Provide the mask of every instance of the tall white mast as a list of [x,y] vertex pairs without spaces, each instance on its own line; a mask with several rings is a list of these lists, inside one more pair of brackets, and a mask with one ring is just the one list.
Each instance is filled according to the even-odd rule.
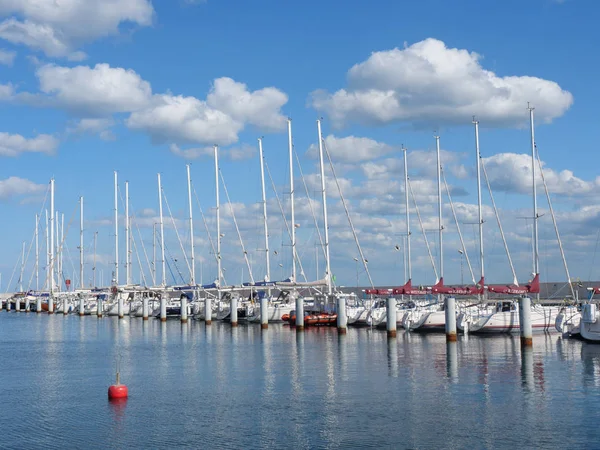
[[54,273],[56,282],[55,286],[57,291],[59,292],[61,291],[60,272],[60,241],[59,237],[60,229],[60,221],[59,219],[60,215],[58,211],[55,211],[55,238]]
[[44,286],[45,290],[50,290],[50,278],[49,274],[51,274],[50,263],[50,252],[49,227],[49,218],[48,211],[46,208],[45,212],[46,230],[45,229],[46,259],[46,265],[45,269],[46,273],[46,280]]
[[118,228],[118,176],[116,171],[114,171],[114,215],[115,237],[115,284],[118,285],[119,283],[119,251]]
[[532,184],[533,206],[533,254],[533,268],[534,276],[539,274],[539,260],[538,237],[538,215],[537,200],[536,177],[536,166],[535,147],[534,124],[534,108],[528,104],[528,108],[530,117],[531,145],[532,163]]
[[215,177],[216,187],[216,216],[217,238],[217,271],[218,273],[217,280],[218,298],[220,298],[220,291],[222,275],[221,252],[221,242],[220,219],[220,191],[219,172],[218,151],[218,147],[216,144],[214,147]]
[[444,229],[442,220],[442,205],[441,182],[441,158],[440,149],[439,136],[435,136],[436,142],[437,168],[438,204],[438,213],[439,235],[439,271],[440,279],[443,279],[443,229]]
[[54,177],[50,181],[50,242],[49,249],[50,247],[49,264],[48,270],[49,276],[49,285],[50,297],[54,291],[54,263],[55,265],[54,256],[54,221],[55,217],[54,204]]
[[84,242],[84,199],[82,195],[80,198],[80,247],[79,245],[80,253],[80,288],[83,289],[85,285],[84,280],[84,248],[83,250]]
[[484,254],[483,231],[483,216],[482,203],[481,180],[481,157],[479,143],[479,131],[478,126],[479,122],[473,116],[473,123],[475,127],[476,162],[477,184],[478,206],[478,216],[479,238],[480,267],[481,273],[481,278],[484,278],[485,274],[484,267]]
[[263,213],[264,229],[265,241],[266,263],[266,281],[271,281],[270,268],[269,238],[268,231],[267,208],[266,193],[264,171],[264,160],[262,142],[262,138],[258,138],[259,150],[260,165],[261,177],[262,198],[263,206]]
[[39,290],[39,217],[36,213],[35,220],[36,225],[35,232],[35,271],[36,287],[36,291]]
[[60,252],[60,260],[59,258],[60,268],[59,276],[58,280],[60,286],[63,282],[64,262],[64,213],[61,213],[60,242],[59,248]]
[[317,120],[320,165],[321,183],[324,227],[324,241],[326,265],[326,279],[328,294],[332,295],[332,287],[329,244],[328,223],[326,188],[324,169],[323,146],[321,125],[321,121]]
[[21,268],[19,280],[19,291],[23,293],[23,280],[25,264],[25,250],[26,242],[24,241],[23,240],[22,245],[21,267]]
[[408,276],[408,280],[412,279],[411,252],[411,241],[410,218],[409,205],[408,170],[407,154],[407,150],[404,146],[402,147],[404,159],[404,179],[405,201],[406,223],[406,231],[407,235],[406,246],[407,270]]
[[156,223],[153,223],[153,257],[152,270],[152,274],[153,286],[156,286]]
[[161,177],[160,173],[157,174],[158,180],[159,208],[159,223],[160,229],[161,251],[162,277],[161,285],[166,287],[166,266],[165,255],[164,232],[163,214],[162,201],[162,194]]
[[96,255],[97,241],[97,237],[98,233],[97,230],[94,234],[94,240],[93,259],[93,266],[92,270],[93,274],[93,288],[97,287],[96,284]]
[[190,281],[191,285],[196,285],[195,274],[195,266],[194,235],[193,220],[192,201],[191,178],[190,169],[190,165],[188,164],[186,165],[187,173],[188,201],[189,211],[190,242],[191,248],[191,266]]
[[132,285],[131,274],[131,260],[130,237],[129,202],[129,185],[127,180],[125,183],[125,221],[126,243],[126,258],[125,262],[126,280],[126,285]]
[[292,278],[293,282],[296,282],[296,235],[295,230],[296,226],[295,221],[294,194],[294,185],[293,162],[293,150],[292,131],[291,120],[292,119],[288,118],[288,137],[289,157],[290,179],[290,192],[291,214],[291,235],[292,257]]

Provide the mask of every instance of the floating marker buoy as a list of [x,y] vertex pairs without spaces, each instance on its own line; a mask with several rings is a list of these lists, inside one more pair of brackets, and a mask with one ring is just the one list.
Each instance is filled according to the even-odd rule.
[[126,385],[120,384],[120,374],[118,371],[116,374],[116,384],[112,385],[108,388],[108,396],[109,400],[118,399],[126,399],[128,396],[128,389]]

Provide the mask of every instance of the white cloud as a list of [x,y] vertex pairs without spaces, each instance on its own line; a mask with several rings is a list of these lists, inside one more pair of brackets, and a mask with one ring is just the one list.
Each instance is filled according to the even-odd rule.
[[120,26],[125,22],[140,26],[151,26],[154,11],[151,2],[147,0],[63,0],[59,1],[45,0],[3,0],[0,4],[0,16],[14,15],[0,23],[0,37],[14,44],[21,44],[42,52],[51,57],[67,57],[72,60],[82,60],[85,56],[84,52],[76,51],[83,44],[104,37],[118,34]]
[[[396,149],[392,146],[369,138],[350,136],[339,138],[333,135],[329,135],[324,139],[326,147],[333,161],[345,163],[358,163],[364,161],[369,161],[391,153]],[[318,144],[312,144],[307,151],[307,155],[312,158],[318,158]]]
[[13,157],[25,152],[38,153],[53,154],[58,146],[59,143],[58,139],[53,136],[45,134],[42,134],[30,139],[24,137],[18,134],[11,134],[3,132],[0,135],[0,155],[5,156]]
[[237,82],[227,77],[223,77],[214,80],[213,86],[207,97],[206,103],[211,107],[227,114],[234,119],[242,123],[248,123],[256,126],[266,131],[282,131],[286,126],[286,119],[280,112],[281,107],[287,103],[289,97],[277,88],[269,87],[250,92],[244,83]]
[[28,195],[41,193],[46,189],[46,185],[37,184],[32,181],[22,178],[13,176],[0,181],[0,199],[7,199],[16,196]]
[[205,156],[212,156],[214,153],[214,147],[200,147],[194,148],[182,149],[176,144],[171,144],[169,148],[171,152],[177,156],[181,157],[188,160],[195,159]]
[[564,114],[573,102],[573,96],[554,82],[530,76],[510,76],[500,77],[480,65],[480,55],[466,50],[446,47],[444,42],[430,38],[401,49],[396,48],[373,53],[367,60],[352,67],[348,73],[348,88],[339,90],[332,94],[319,90],[312,93],[312,106],[328,114],[335,126],[339,127],[349,122],[372,124],[385,124],[401,122],[434,125],[469,123],[472,115],[477,115],[483,124],[498,126],[518,126],[527,122],[526,103],[530,102],[535,106],[538,119],[546,123]]
[[[524,194],[530,193],[532,188],[531,156],[526,154],[500,153],[487,158],[483,158],[492,189],[501,191]],[[559,172],[545,166],[542,160],[542,165],[548,189],[551,193],[572,196],[590,195],[599,193],[600,183],[600,177],[593,181],[586,181],[576,177],[571,170],[563,170]],[[540,175],[539,166],[536,164],[537,186],[543,190],[543,184]]]
[[8,66],[12,66],[15,58],[16,57],[16,53],[17,52],[0,49],[0,64],[2,64]]
[[0,84],[0,100],[8,100],[12,98],[14,94],[14,88],[12,84],[8,83],[9,84]]
[[155,142],[173,141],[191,143],[228,145],[237,141],[239,132],[243,129],[243,124],[237,121],[222,111],[212,108],[205,102],[193,97],[174,96],[166,94],[154,96],[152,103],[149,107],[132,113],[126,121],[127,126],[132,129],[147,131]]
[[121,68],[113,68],[106,64],[98,64],[94,67],[80,66],[71,68],[54,65],[45,65],[38,69],[36,73],[39,79],[41,91],[49,96],[62,107],[77,112],[92,115],[103,115],[112,113],[133,111],[147,105],[151,97],[151,86],[134,71]]
[[86,134],[97,134],[102,139],[108,141],[115,139],[114,133],[109,129],[115,125],[114,119],[110,118],[85,118],[78,121],[74,126],[67,129],[68,133],[79,135]]

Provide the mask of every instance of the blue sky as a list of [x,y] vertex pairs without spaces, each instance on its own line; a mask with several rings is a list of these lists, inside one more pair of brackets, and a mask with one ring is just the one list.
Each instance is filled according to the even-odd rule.
[[[167,0],[71,0],[64,3],[0,0],[0,91],[1,135],[0,210],[4,218],[4,243],[0,266],[3,289],[15,289],[19,270],[7,284],[19,257],[21,242],[32,240],[35,214],[41,209],[49,177],[56,177],[56,204],[69,224],[65,270],[78,270],[78,197],[85,196],[86,285],[90,283],[92,233],[98,232],[98,269],[108,281],[113,257],[112,194],[113,170],[118,170],[124,196],[123,182],[129,179],[131,208],[148,254],[152,252],[151,230],[158,208],[156,173],[161,171],[165,192],[187,251],[185,163],[191,161],[193,183],[214,235],[214,171],[210,148],[215,143],[222,145],[221,166],[257,280],[264,277],[260,208],[260,183],[256,139],[264,135],[265,155],[288,216],[289,186],[285,117],[292,117],[294,141],[321,223],[316,158],[308,149],[317,142],[315,119],[320,117],[336,167],[375,284],[404,284],[403,253],[393,250],[405,231],[400,143],[408,146],[411,176],[435,256],[438,252],[436,241],[435,166],[431,164],[434,129],[440,134],[445,168],[477,279],[479,273],[472,213],[476,202],[472,114],[479,116],[481,150],[486,162],[520,282],[527,281],[531,267],[530,232],[518,217],[532,215],[526,169],[529,140],[526,105],[530,100],[536,108],[536,138],[563,236],[572,276],[584,279],[600,277],[588,268],[593,257],[600,211],[594,146],[595,109],[600,93],[594,78],[599,69],[593,56],[598,32],[594,22],[598,6],[588,0],[536,0],[495,3],[464,1],[374,2],[255,2]],[[356,284],[356,251],[337,192],[330,188],[332,269],[339,284]],[[315,261],[316,236],[301,181],[297,178],[298,246],[308,278],[322,274],[323,260]],[[512,281],[486,191],[486,274],[491,282]],[[272,189],[267,190],[275,277],[290,275],[290,249]],[[542,279],[565,280],[548,213],[540,221]],[[247,278],[238,241],[225,204],[223,258],[229,283]],[[458,241],[449,206],[445,199],[445,279],[452,284],[460,281]],[[217,273],[196,204],[195,231],[198,281],[211,282]],[[413,209],[413,281],[429,285],[434,279]],[[190,278],[174,230],[168,225],[165,240],[185,279]],[[133,279],[140,281],[137,253],[133,253]],[[33,255],[28,256],[24,285],[29,285]],[[147,279],[149,275],[136,230],[136,241]],[[358,268],[360,285],[368,283],[364,269]],[[541,188],[539,202],[544,213],[548,208]]]

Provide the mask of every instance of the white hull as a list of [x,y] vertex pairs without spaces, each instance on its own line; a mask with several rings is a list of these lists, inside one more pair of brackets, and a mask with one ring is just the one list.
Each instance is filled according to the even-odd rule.
[[[489,333],[493,334],[516,333],[520,333],[520,326],[519,313],[515,303],[515,307],[509,311],[498,311],[487,314],[473,315],[462,313],[457,320],[457,328],[462,331],[467,331],[471,333]],[[531,312],[532,331],[539,331],[550,332],[555,331],[555,324],[559,311],[559,307],[549,307],[538,305],[533,305]]]
[[576,306],[569,306],[561,309],[556,319],[555,324],[556,330],[565,336],[574,337],[579,337],[581,329],[581,313]]
[[588,341],[600,342],[600,318],[597,309],[597,304],[593,303],[582,305],[580,329],[580,334],[582,338]]

